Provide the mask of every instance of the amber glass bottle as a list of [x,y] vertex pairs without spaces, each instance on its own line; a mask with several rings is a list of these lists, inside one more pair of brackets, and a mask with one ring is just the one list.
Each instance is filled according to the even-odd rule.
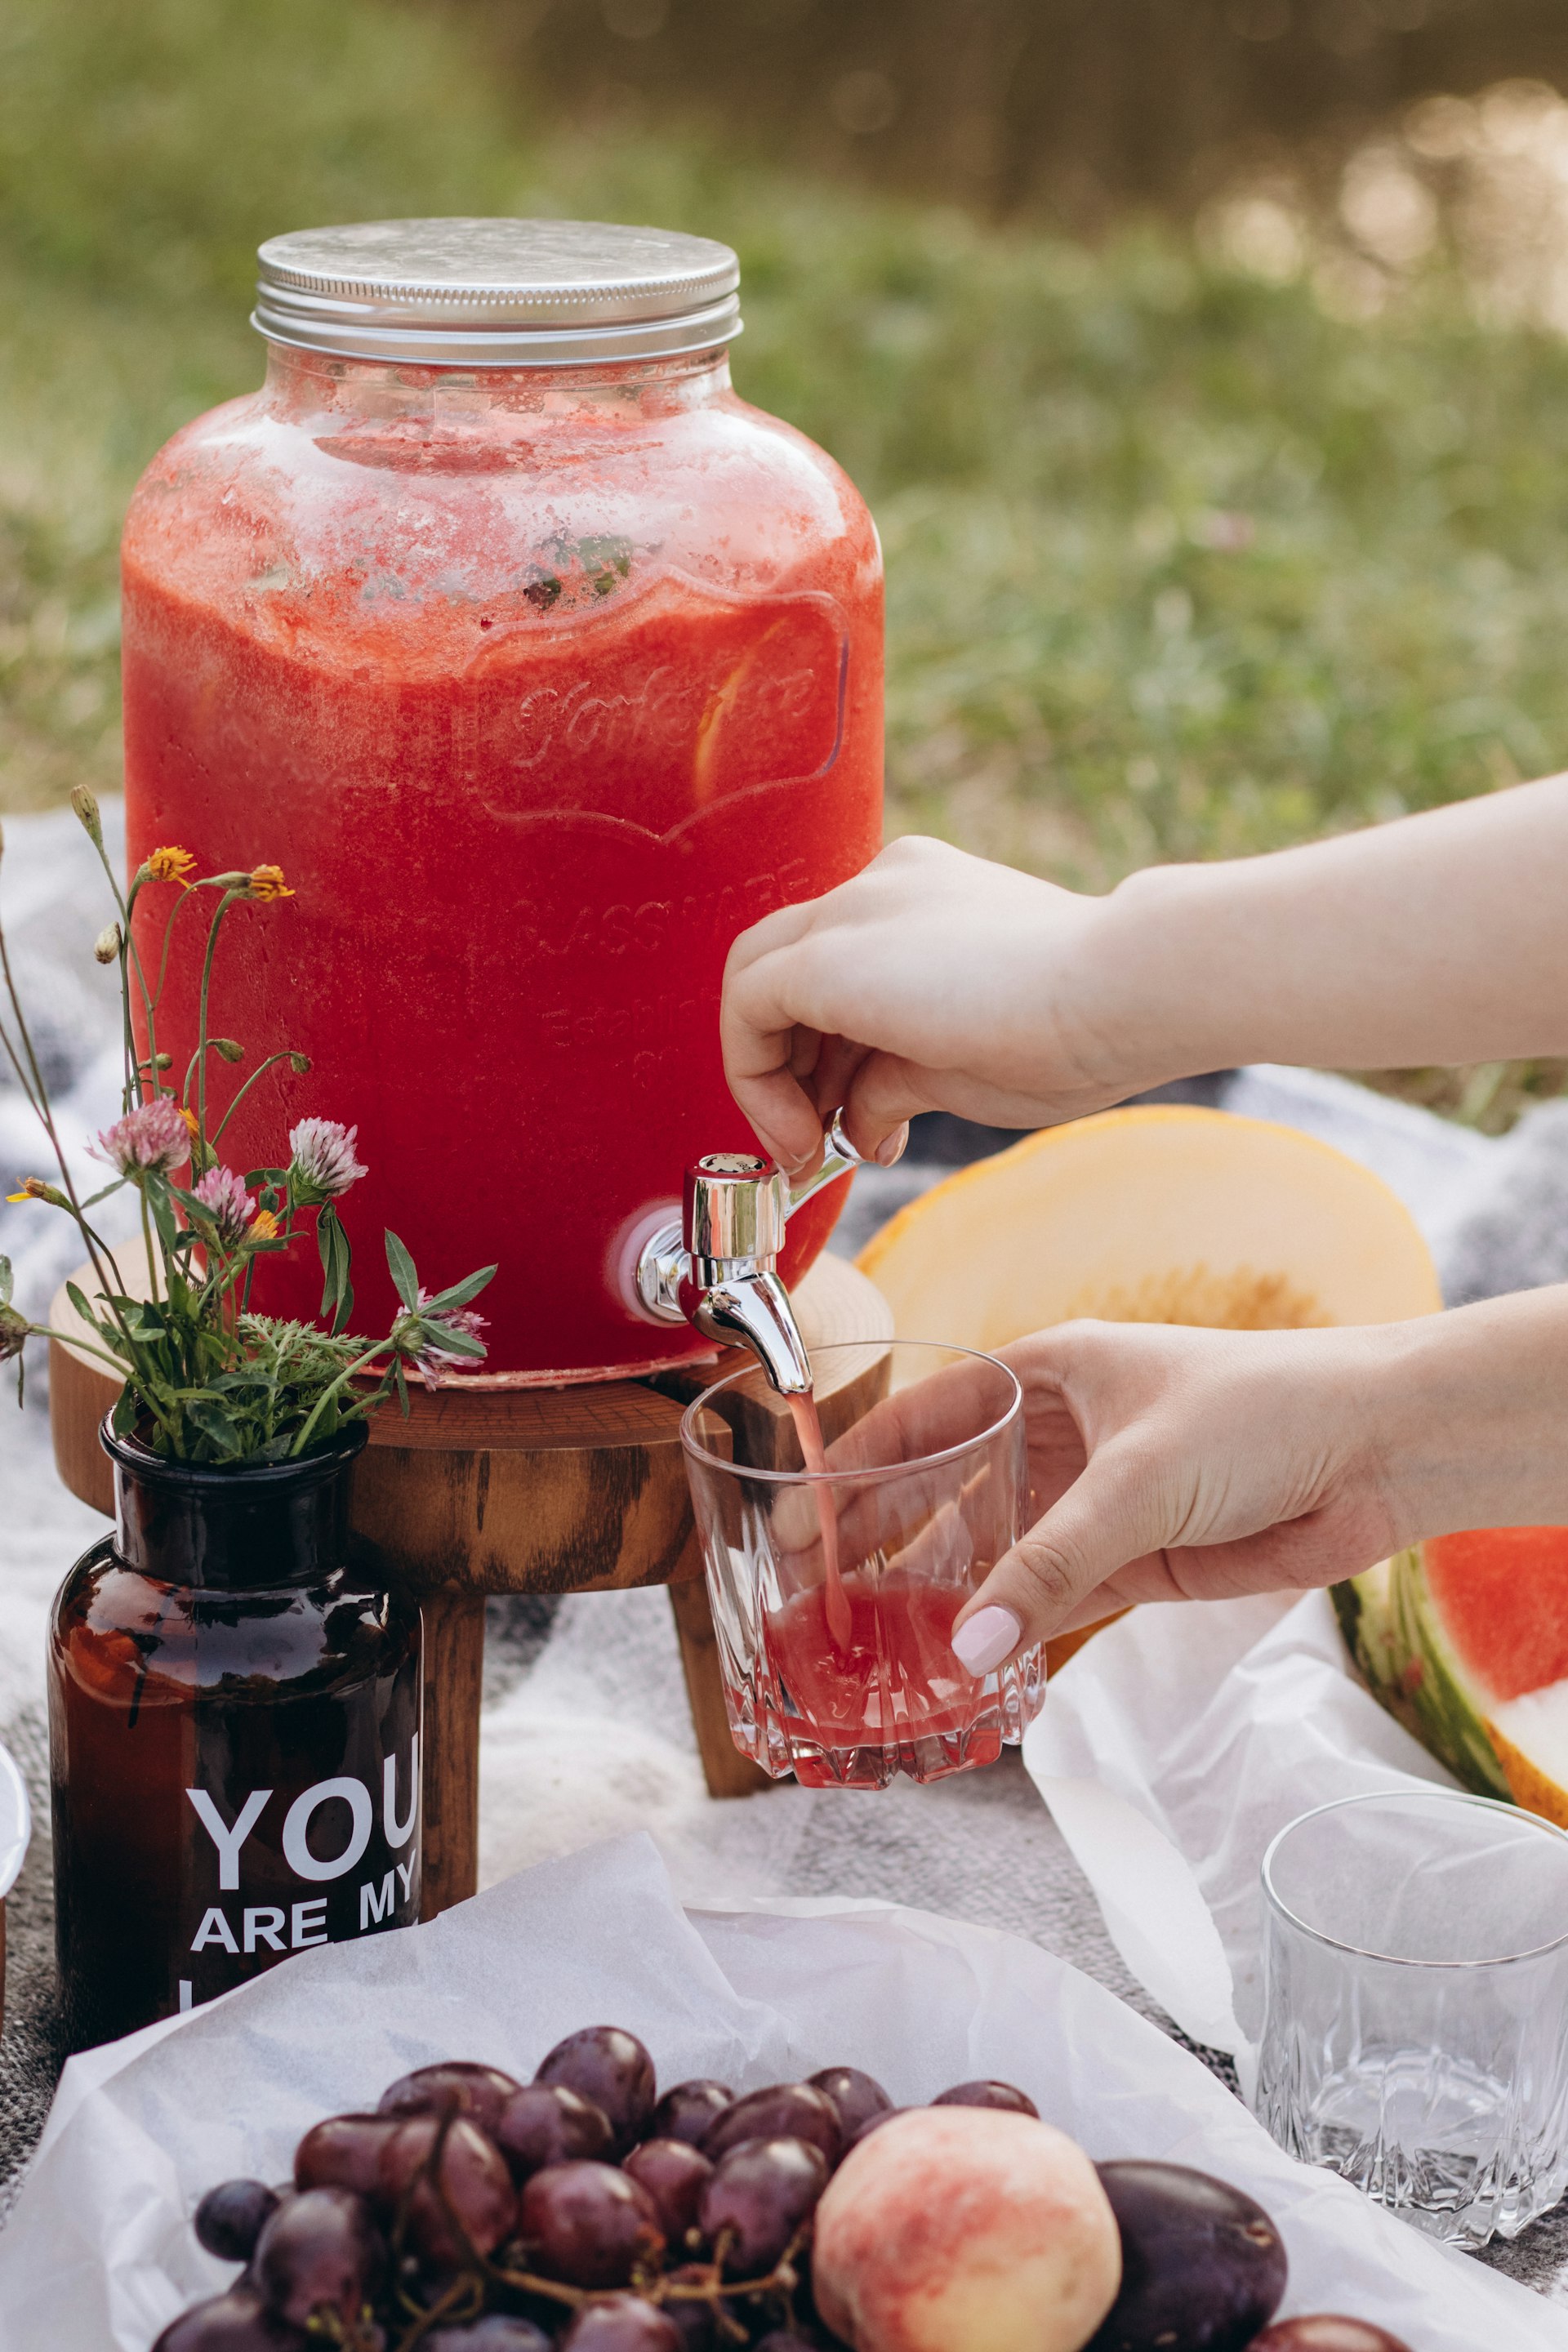
[[384,1589],[374,1568],[351,1556],[347,1509],[353,1461],[366,1439],[362,1426],[309,1459],[232,1472],[163,1461],[134,1439],[103,1438],[114,1464],[117,1529],[79,1560],[58,1594],[51,1626],[49,1705],[58,1954],[69,2046],[85,2048],[213,1998],[299,1949],[411,1923],[419,1916],[422,1646],[418,1605]]

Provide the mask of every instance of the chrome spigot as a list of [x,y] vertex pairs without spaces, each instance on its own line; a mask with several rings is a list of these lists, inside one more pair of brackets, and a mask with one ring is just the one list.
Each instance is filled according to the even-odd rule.
[[705,1156],[685,1172],[682,1220],[661,1225],[647,1241],[637,1265],[636,1287],[641,1307],[653,1320],[688,1323],[721,1345],[750,1347],[780,1395],[808,1393],[813,1373],[788,1294],[775,1269],[789,1216],[824,1187],[862,1164],[836,1117],[828,1131],[822,1166],[793,1187],[777,1165],[755,1154],[721,1152]]

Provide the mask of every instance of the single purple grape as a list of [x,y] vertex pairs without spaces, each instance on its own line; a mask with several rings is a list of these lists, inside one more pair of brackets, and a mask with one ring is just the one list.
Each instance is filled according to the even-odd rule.
[[963,2083],[946,2090],[931,2102],[932,2105],[956,2105],[1019,2113],[1038,2119],[1038,2108],[1026,2095],[1014,2085],[990,2079],[982,2079]]
[[555,2279],[593,2290],[626,2287],[637,2270],[657,2268],[666,2245],[654,2201],[636,2180],[612,2166],[584,2160],[550,2166],[533,2175],[523,2187],[519,2211],[519,2231],[532,2257],[531,2266]]
[[678,2248],[684,2246],[688,2231],[696,2227],[699,2200],[703,2188],[714,2170],[713,2163],[697,2149],[681,2141],[651,2139],[639,2143],[624,2160],[622,2169],[647,2191],[657,2210],[668,2245]]
[[[403,2118],[382,2151],[376,2187],[379,2208],[390,2217],[406,2196],[405,2233],[412,2249],[436,2269],[457,2269],[467,2260],[468,2246],[486,2256],[512,2233],[517,2215],[516,2193],[506,2162],[491,2139],[464,2116],[447,2120],[427,2114]],[[428,2170],[439,2140],[440,2194]]]
[[445,2062],[420,2068],[393,2083],[383,2094],[377,2105],[380,2114],[401,2116],[445,2112],[449,2107],[470,2117],[480,2128],[492,2133],[502,2106],[520,2086],[515,2078],[494,2067],[468,2062]]
[[311,2340],[305,2333],[266,2309],[257,2294],[237,2285],[226,2293],[191,2307],[168,2326],[156,2341],[152,2352],[310,2352]]
[[384,2147],[399,2128],[399,2118],[391,2116],[351,2114],[325,2118],[311,2127],[298,2143],[294,2166],[295,2186],[300,2190],[330,2186],[346,2189],[373,2199],[376,2193],[380,2164]]
[[582,2305],[560,2340],[561,2352],[681,2352],[681,2337],[663,2309],[637,2295],[618,2294]]
[[503,2105],[490,2131],[519,2183],[545,2165],[580,2159],[614,2161],[615,2137],[604,2112],[564,2085],[535,2083],[517,2089]]
[[439,2327],[420,2339],[420,2352],[552,2352],[552,2340],[545,2331],[523,2317],[491,2313],[468,2325]]
[[728,2239],[723,2265],[728,2275],[752,2279],[771,2273],[816,2207],[829,2177],[828,2162],[816,2144],[788,2137],[744,2142],[722,2156],[702,2192],[699,2210],[700,2226],[710,2246],[716,2247],[721,2235]]
[[703,2137],[702,2152],[715,2161],[747,2139],[798,2138],[817,2146],[830,2168],[840,2159],[844,2137],[836,2107],[822,2090],[805,2083],[773,2085],[745,2095],[719,2116]]
[[681,2140],[697,2147],[720,2114],[734,2103],[734,2094],[729,2086],[710,2078],[694,2078],[673,2086],[660,2097],[650,2122],[648,2137]]
[[303,2329],[317,2314],[353,2325],[378,2293],[386,2264],[385,2249],[365,2199],[339,2187],[306,2189],[281,2204],[262,2229],[256,2246],[253,2268],[261,2296],[274,2313]]
[[262,2228],[281,2202],[277,2191],[260,2181],[237,2178],[215,2186],[201,2199],[194,2217],[194,2230],[202,2247],[222,2261],[248,2263]]
[[869,2075],[853,2067],[841,2066],[822,2070],[809,2078],[809,2085],[821,2091],[831,2102],[838,2117],[847,2148],[868,2120],[892,2113],[892,2102],[881,2085]]
[[536,2072],[535,2082],[563,2086],[601,2109],[610,2124],[618,2152],[627,2148],[645,2134],[656,2103],[657,2088],[653,2062],[645,2046],[632,2034],[613,2025],[581,2029],[552,2048]]

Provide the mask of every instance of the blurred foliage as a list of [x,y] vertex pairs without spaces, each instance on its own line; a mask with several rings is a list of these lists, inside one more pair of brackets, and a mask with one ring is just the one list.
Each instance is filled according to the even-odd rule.
[[720,126],[748,152],[926,195],[955,196],[1000,216],[1041,211],[1076,230],[1104,228],[1131,203],[1192,209],[1237,176],[1281,163],[1326,186],[1349,150],[1413,99],[1434,90],[1469,92],[1514,76],[1568,80],[1568,12],[1559,0],[459,0],[490,32],[515,75],[542,83],[578,112],[632,129],[697,118]]
[[[49,803],[79,778],[112,789],[117,767],[114,539],[138,467],[178,422],[257,381],[261,353],[245,324],[255,242],[278,228],[377,214],[496,210],[652,219],[728,237],[742,253],[747,331],[734,362],[740,389],[833,449],[873,500],[889,568],[889,818],[1094,887],[1148,859],[1242,853],[1490,788],[1555,765],[1568,752],[1568,478],[1557,455],[1568,349],[1555,334],[1480,322],[1460,276],[1434,258],[1370,320],[1342,316],[1311,275],[1260,277],[1211,239],[1134,223],[1092,250],[1060,235],[780,174],[711,141],[550,119],[517,94],[472,16],[366,1],[14,0],[0,25],[0,807]],[[1516,1072],[1492,1085],[1485,1117],[1536,1082]]]

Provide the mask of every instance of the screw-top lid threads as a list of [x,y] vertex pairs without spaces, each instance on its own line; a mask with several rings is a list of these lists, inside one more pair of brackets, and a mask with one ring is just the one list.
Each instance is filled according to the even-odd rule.
[[272,341],[348,356],[469,368],[531,366],[669,357],[719,346],[740,333],[738,257],[729,247],[710,239],[648,227],[555,220],[456,218],[382,221],[294,232],[269,239],[259,247],[258,302],[251,322]]

